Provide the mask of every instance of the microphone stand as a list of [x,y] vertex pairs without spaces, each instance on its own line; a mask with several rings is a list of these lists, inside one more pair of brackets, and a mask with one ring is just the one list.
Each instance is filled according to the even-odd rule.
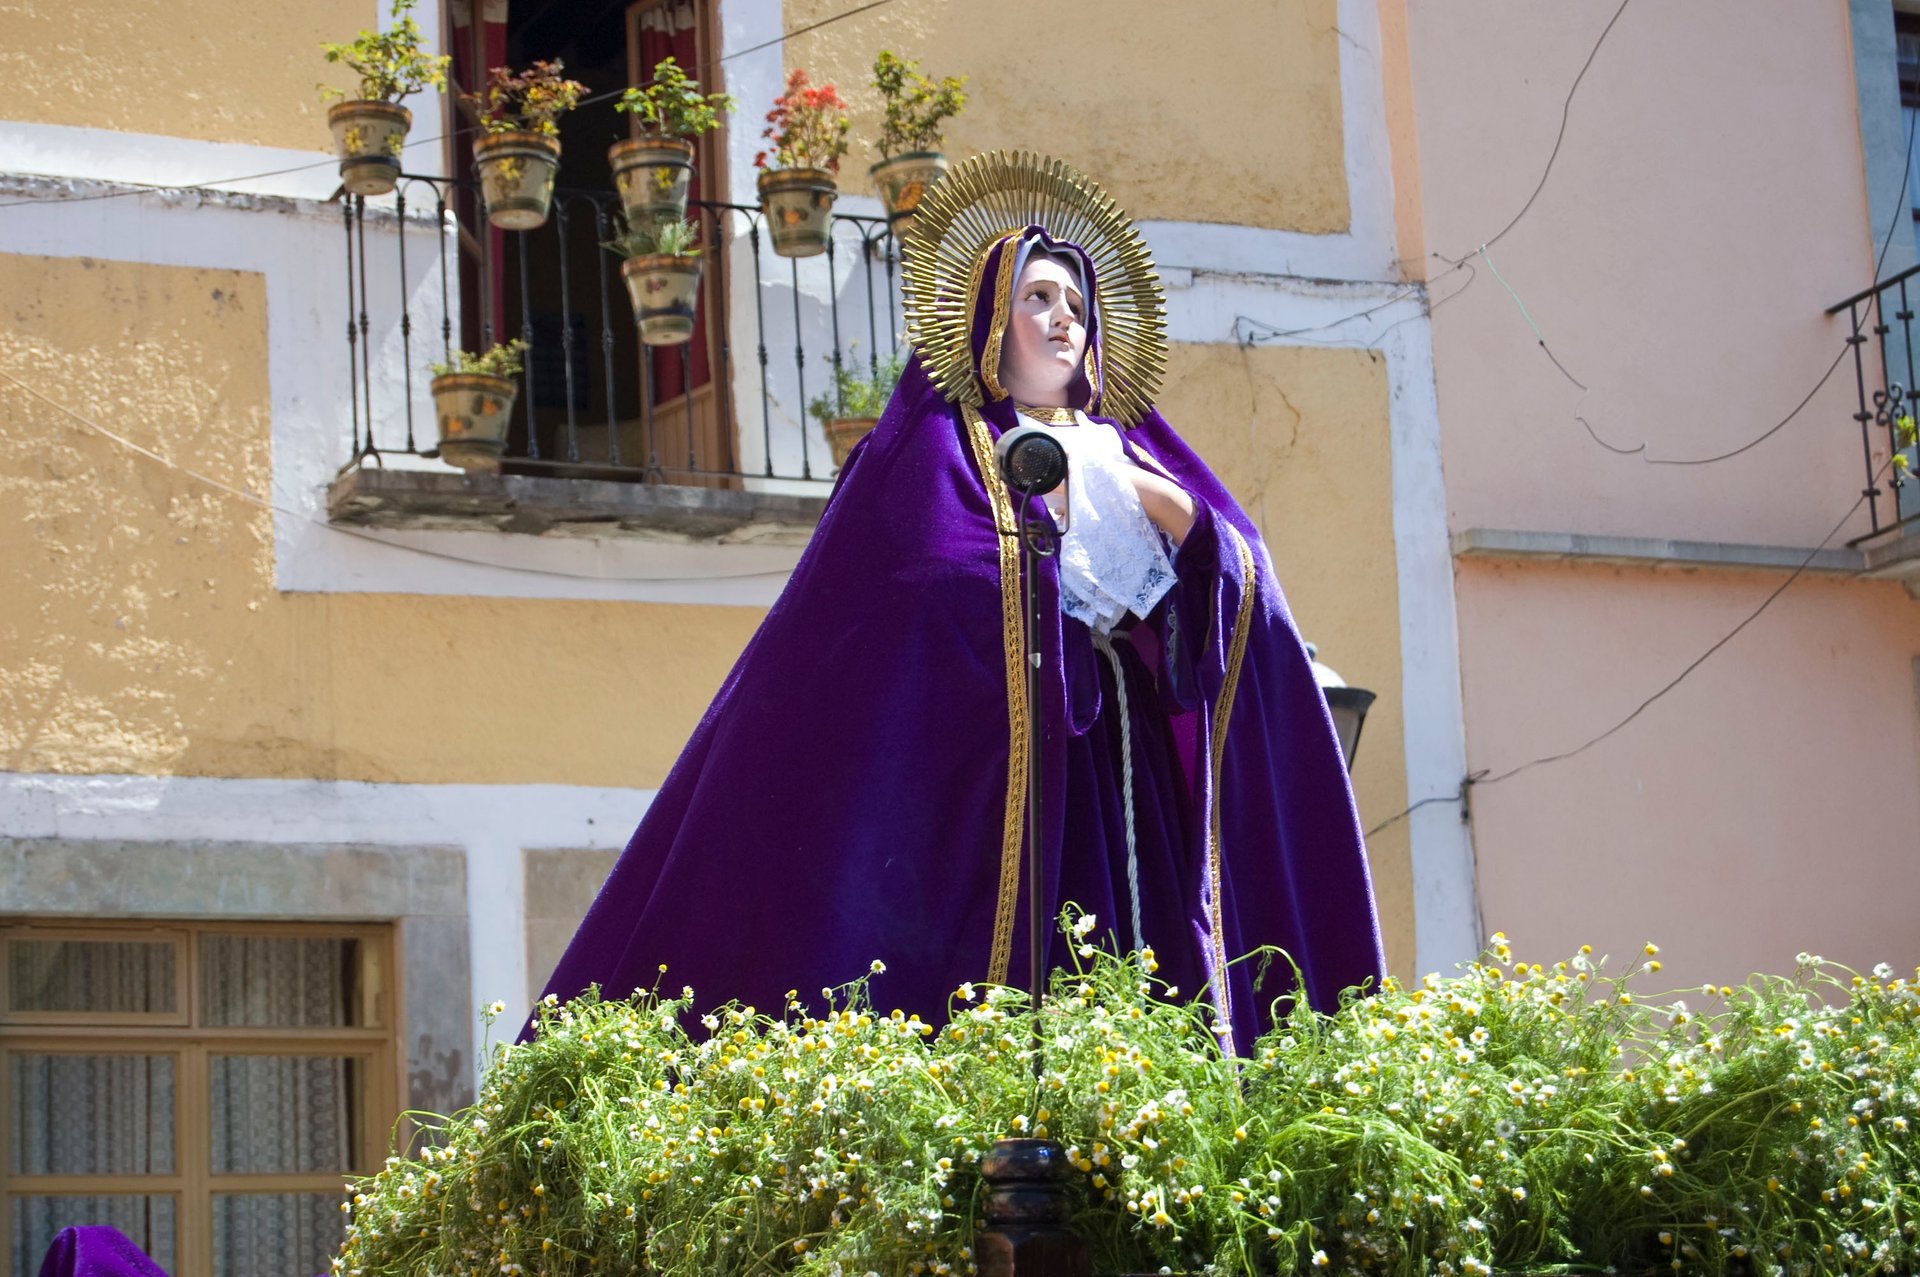
[[[1042,1031],[1040,1013],[1046,976],[1045,961],[1046,921],[1041,910],[1044,885],[1041,836],[1042,826],[1042,665],[1041,627],[1045,619],[1037,581],[1042,561],[1058,553],[1059,535],[1043,518],[1027,518],[1024,508],[1020,513],[1023,572],[1023,595],[1026,608],[1026,664],[1028,724],[1028,798],[1027,839],[1030,961],[1030,997],[1033,1020],[1033,1065],[1036,1081],[1043,1075]],[[1034,494],[1022,490],[1023,504]]]

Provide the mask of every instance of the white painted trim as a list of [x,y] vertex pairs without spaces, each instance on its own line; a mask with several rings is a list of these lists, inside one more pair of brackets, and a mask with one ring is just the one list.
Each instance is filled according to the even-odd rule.
[[[159,187],[205,186],[225,191],[321,200],[329,198],[339,184],[337,161],[330,152],[202,141],[103,129],[6,121],[0,123],[0,172]],[[236,181],[263,172],[273,176]]]
[[316,781],[0,773],[0,838],[175,842],[236,842],[459,847],[467,854],[472,1015],[497,998],[509,1008],[495,1027],[510,1034],[528,1012],[522,852],[528,848],[617,849],[623,847],[656,791],[547,785],[414,785]]

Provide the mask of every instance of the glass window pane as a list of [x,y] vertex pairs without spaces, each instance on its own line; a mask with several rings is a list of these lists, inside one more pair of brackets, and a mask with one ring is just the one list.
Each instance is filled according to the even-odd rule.
[[253,936],[209,934],[201,938],[201,1023],[214,1027],[343,1027],[366,1023],[360,1012],[360,942],[350,938]]
[[[12,1257],[10,1271],[15,1274],[36,1274],[52,1241],[64,1228],[85,1225],[109,1225],[119,1230],[169,1273],[175,1272],[175,1199],[171,1196],[95,1195],[91,1196],[22,1196],[13,1198],[11,1214]],[[300,1271],[325,1271],[323,1267]]]
[[339,1194],[216,1194],[213,1199],[213,1272],[216,1277],[257,1277],[262,1274],[306,1274],[326,1272],[345,1235]]
[[171,1174],[174,1170],[175,1057],[169,1055],[20,1053],[11,1055],[8,1081],[9,1168],[13,1174]]
[[8,1009],[16,1013],[177,1014],[176,945],[163,940],[64,940],[12,938],[7,941]]
[[209,1061],[212,1168],[214,1174],[315,1173],[359,1170],[355,1137],[366,1066],[358,1059],[308,1056],[214,1056]]

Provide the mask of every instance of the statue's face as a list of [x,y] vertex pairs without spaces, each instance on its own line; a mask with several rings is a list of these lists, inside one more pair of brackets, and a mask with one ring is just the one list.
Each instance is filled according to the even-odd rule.
[[999,380],[1017,404],[1068,407],[1069,388],[1084,359],[1087,345],[1086,304],[1073,274],[1057,260],[1035,253],[1025,264],[1015,284],[999,370]]

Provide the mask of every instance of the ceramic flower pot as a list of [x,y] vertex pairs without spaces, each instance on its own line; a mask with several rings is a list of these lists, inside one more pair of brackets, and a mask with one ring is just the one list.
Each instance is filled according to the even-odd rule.
[[619,198],[629,223],[636,226],[684,221],[693,167],[694,144],[680,139],[639,138],[623,141],[610,148],[608,156]]
[[925,193],[949,168],[946,158],[941,152],[909,152],[882,161],[869,169],[888,214],[890,227],[896,239],[904,236]]
[[628,259],[622,265],[622,273],[632,301],[642,340],[645,344],[659,346],[681,344],[688,341],[693,333],[695,308],[701,273],[701,258],[697,255],[651,254]]
[[373,100],[353,100],[334,104],[327,112],[328,127],[333,134],[343,186],[351,195],[382,196],[395,188],[401,169],[400,154],[413,117],[408,109],[391,103]]
[[838,191],[830,172],[820,169],[763,170],[758,179],[761,206],[768,223],[774,252],[781,256],[795,258],[817,255],[826,251],[830,229],[830,216]]
[[549,214],[561,148],[558,140],[530,132],[512,132],[489,135],[475,142],[473,149],[490,224],[501,229],[523,231],[543,226]]
[[832,451],[836,467],[844,466],[854,445],[877,425],[877,417],[859,418],[837,418],[825,423],[824,433]]
[[479,374],[455,373],[435,377],[431,383],[439,434],[439,457],[443,462],[466,470],[498,471],[518,386],[508,378]]

